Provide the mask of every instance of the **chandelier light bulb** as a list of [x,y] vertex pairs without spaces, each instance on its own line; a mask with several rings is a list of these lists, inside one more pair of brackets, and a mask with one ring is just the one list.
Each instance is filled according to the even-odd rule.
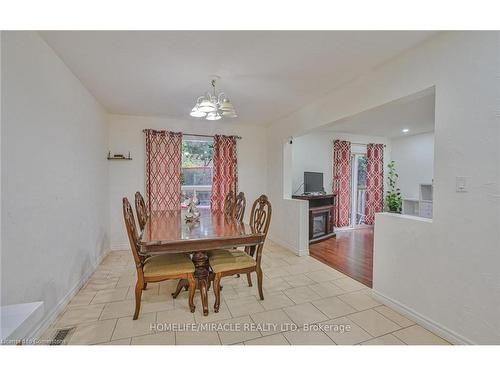
[[208,113],[213,111],[217,109],[216,106],[216,105],[209,100],[208,99],[204,99],[200,104],[199,106],[199,110],[203,112]]
[[221,119],[221,117],[219,113],[217,112],[212,112],[207,115],[206,119],[210,121],[213,121]]
[[191,110],[190,114],[192,117],[201,118],[206,116],[206,113],[202,111],[199,110],[199,106],[198,105],[194,105],[196,106]]
[[228,98],[224,98],[220,107],[221,110],[227,112],[234,112],[234,108],[232,104]]

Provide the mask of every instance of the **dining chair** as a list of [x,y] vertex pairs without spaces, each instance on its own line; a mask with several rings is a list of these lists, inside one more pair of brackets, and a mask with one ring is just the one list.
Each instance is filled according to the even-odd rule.
[[224,214],[229,216],[233,216],[234,212],[235,201],[235,197],[233,191],[229,191],[225,198],[224,202],[223,209]]
[[261,244],[257,245],[256,248],[248,247],[244,251],[238,250],[221,250],[209,254],[209,262],[214,274],[214,290],[215,298],[214,311],[218,313],[220,305],[220,283],[222,277],[246,273],[256,272],[257,276],[259,296],[261,300],[264,300],[263,289],[262,291],[263,273],[261,267],[262,252],[265,240],[267,236],[272,214],[272,207],[266,195],[261,195],[253,204],[250,216],[250,225],[253,231],[264,234],[264,238]]
[[147,220],[147,211],[144,199],[142,195],[138,190],[135,194],[135,205],[139,226],[141,231],[143,231]]
[[[234,210],[234,215],[235,219],[241,222],[243,221],[246,205],[246,199],[244,193],[245,192],[239,192],[236,198]],[[252,286],[251,277],[249,273],[247,275],[249,286]],[[240,274],[235,275],[239,278]]]
[[[226,197],[224,204],[224,212],[226,215],[230,215],[236,219],[237,221],[241,222],[243,221],[246,205],[246,200],[244,192],[240,192],[237,196],[234,204],[231,204],[232,196],[233,198],[233,194],[231,191]],[[212,253],[216,252],[221,250],[213,250]],[[232,205],[232,209],[229,207]],[[227,201],[227,206],[226,204]]]
[[187,279],[189,284],[189,303],[190,311],[194,312],[195,308],[194,304],[195,284],[194,274],[195,268],[193,263],[188,254],[169,254],[153,255],[148,257],[141,255],[139,251],[137,230],[132,209],[128,200],[125,196],[123,199],[123,212],[125,224],[132,252],[136,266],[137,276],[137,281],[135,289],[135,310],[133,320],[137,320],[139,314],[141,302],[142,292],[147,287],[147,283],[156,282],[173,279]]
[[241,222],[243,221],[246,205],[246,200],[244,192],[239,192],[236,198],[235,204],[234,207],[234,215],[235,219]]

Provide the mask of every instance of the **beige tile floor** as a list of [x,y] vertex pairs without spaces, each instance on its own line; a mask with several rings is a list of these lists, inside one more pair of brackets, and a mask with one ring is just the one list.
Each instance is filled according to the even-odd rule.
[[[229,277],[223,279],[222,301],[219,313],[213,313],[214,294],[209,294],[210,313],[205,318],[200,312],[202,305],[198,294],[195,300],[197,308],[195,314],[188,311],[187,292],[182,292],[175,301],[170,294],[175,288],[177,281],[167,281],[150,285],[143,293],[140,318],[133,322],[134,300],[135,268],[130,251],[114,251],[108,255],[87,283],[71,301],[55,322],[43,335],[43,339],[50,340],[59,328],[73,328],[65,341],[66,344],[156,345],[230,345],[234,344],[257,345],[343,345],[359,344],[382,345],[404,345],[447,344],[449,343],[372,298],[370,289],[354,280],[310,257],[298,257],[280,246],[269,241],[264,248],[262,265],[264,272],[264,301],[258,300],[255,274],[253,287],[248,287],[246,277]],[[200,327],[199,323],[213,323],[209,329],[196,331],[193,327]],[[177,324],[177,329],[161,330],[169,324]]]

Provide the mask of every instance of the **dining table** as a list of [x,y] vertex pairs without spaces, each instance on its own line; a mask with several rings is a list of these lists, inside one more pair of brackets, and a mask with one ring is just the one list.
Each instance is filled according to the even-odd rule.
[[[203,310],[203,315],[208,315],[208,292],[213,275],[209,265],[208,252],[217,249],[229,249],[243,246],[248,253],[253,254],[256,247],[264,242],[265,235],[256,230],[249,225],[221,212],[215,212],[207,208],[199,208],[200,217],[194,221],[186,220],[187,209],[156,211],[151,212],[147,219],[145,226],[139,238],[140,254],[145,256],[168,253],[191,253],[195,269],[196,289],[200,291]],[[178,286],[187,286],[187,282],[182,282]]]

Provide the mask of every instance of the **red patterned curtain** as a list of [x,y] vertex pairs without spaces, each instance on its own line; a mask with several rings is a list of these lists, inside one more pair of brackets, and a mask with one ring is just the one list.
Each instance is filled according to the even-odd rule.
[[337,194],[334,221],[334,226],[339,227],[347,226],[350,224],[351,204],[351,143],[348,141],[335,140],[333,150],[333,192]]
[[225,198],[229,191],[237,192],[237,184],[238,180],[237,171],[237,151],[236,138],[231,136],[215,135],[214,138],[213,175],[211,202],[211,210],[218,212],[222,212]]
[[161,130],[144,129],[146,141],[146,191],[149,213],[164,210],[177,210],[181,208],[181,170],[182,156],[181,152],[182,138],[182,133],[177,133]]
[[380,144],[367,144],[367,187],[366,192],[365,215],[366,215],[365,222],[367,224],[373,225],[375,220],[375,213],[383,211],[383,157],[384,145]]

